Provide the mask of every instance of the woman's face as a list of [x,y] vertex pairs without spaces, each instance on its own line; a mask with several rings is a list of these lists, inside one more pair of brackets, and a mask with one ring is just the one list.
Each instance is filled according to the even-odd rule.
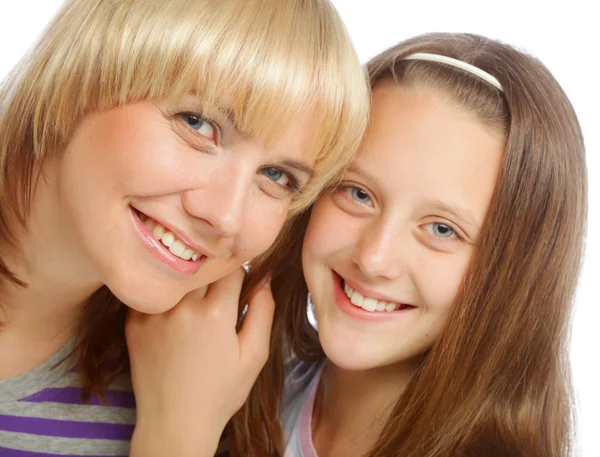
[[303,246],[303,269],[315,308],[321,344],[330,360],[339,367],[352,370],[365,370],[414,360],[429,349],[442,331],[470,261],[494,189],[504,145],[502,135],[485,126],[469,113],[450,104],[435,91],[419,90],[405,91],[388,81],[383,81],[374,89],[373,119],[364,147],[340,186],[320,200],[314,207]]
[[85,117],[60,157],[47,165],[47,175],[54,176],[58,211],[53,220],[61,228],[58,242],[82,264],[82,271],[92,271],[97,280],[107,285],[117,297],[134,309],[150,314],[171,309],[187,292],[215,281],[264,251],[272,244],[286,218],[291,198],[308,182],[314,163],[312,142],[314,128],[309,115],[299,117],[273,142],[268,145],[237,130],[233,113],[221,113],[209,122],[200,117],[195,96],[189,96],[177,103],[160,105],[148,102],[126,105]]

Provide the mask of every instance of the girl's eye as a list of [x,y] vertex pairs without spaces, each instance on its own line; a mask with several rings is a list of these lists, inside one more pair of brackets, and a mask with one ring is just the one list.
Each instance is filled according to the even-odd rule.
[[368,193],[364,190],[358,187],[353,186],[349,186],[348,189],[350,193],[351,198],[359,203],[364,204],[371,205],[372,201]]
[[273,167],[267,167],[263,169],[260,172],[270,180],[284,187],[290,187],[291,181],[289,174],[277,168]]
[[214,141],[215,137],[216,130],[214,126],[209,122],[205,120],[201,117],[197,115],[189,113],[183,113],[179,115],[183,121],[193,130],[206,137]]
[[444,239],[448,239],[456,236],[455,231],[449,226],[445,224],[441,223],[430,223],[425,226],[426,230],[433,235],[438,238]]

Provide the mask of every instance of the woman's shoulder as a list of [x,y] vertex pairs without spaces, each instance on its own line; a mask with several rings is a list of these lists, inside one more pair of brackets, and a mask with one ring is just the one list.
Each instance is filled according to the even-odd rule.
[[104,399],[93,396],[87,401],[82,400],[82,392],[83,381],[79,373],[68,365],[52,366],[52,359],[48,363],[17,378],[5,380],[0,389],[0,413],[5,419],[4,424],[0,424],[0,431],[12,433],[0,433],[0,455],[10,451],[28,454],[43,455],[50,448],[65,456],[87,454],[97,456],[100,450],[111,455],[127,455],[135,421],[135,401],[128,375],[119,376],[104,394]]

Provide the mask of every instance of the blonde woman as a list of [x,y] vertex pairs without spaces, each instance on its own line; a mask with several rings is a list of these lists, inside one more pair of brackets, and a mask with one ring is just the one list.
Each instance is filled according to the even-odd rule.
[[[372,119],[363,146],[339,185],[321,197],[289,233],[290,239],[305,239],[280,252],[271,285],[277,305],[272,342],[273,354],[236,426],[236,443],[249,440],[243,424],[270,414],[271,420],[257,422],[253,435],[270,433],[273,446],[263,456],[346,457],[562,457],[571,455],[572,400],[569,380],[568,341],[570,318],[581,260],[587,210],[587,178],[583,139],[575,112],[559,84],[540,61],[501,42],[470,34],[430,34],[409,39],[375,57],[368,65],[373,91]],[[315,330],[307,317],[307,292],[311,297],[318,326]]]
[[0,363],[0,454],[35,456],[65,455],[128,456],[136,416],[124,330],[127,305],[132,311],[128,332],[139,421],[130,455],[211,455],[225,422],[239,407],[266,358],[272,303],[267,285],[254,294],[242,332],[235,334],[242,264],[277,246],[280,229],[289,218],[307,206],[353,154],[366,124],[368,101],[367,83],[339,17],[328,0],[70,0],[65,4],[29,55],[15,68],[0,88],[0,251],[1,296]]

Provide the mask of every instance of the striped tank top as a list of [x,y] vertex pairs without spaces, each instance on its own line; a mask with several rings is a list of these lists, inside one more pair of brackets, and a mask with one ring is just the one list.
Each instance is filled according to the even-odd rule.
[[115,381],[106,394],[109,405],[102,404],[98,398],[92,397],[89,403],[84,404],[80,402],[81,381],[77,373],[63,364],[54,368],[71,350],[70,343],[41,366],[25,374],[0,381],[0,457],[90,457],[125,457],[129,455],[129,449],[135,421],[135,401],[129,376],[124,375]]

